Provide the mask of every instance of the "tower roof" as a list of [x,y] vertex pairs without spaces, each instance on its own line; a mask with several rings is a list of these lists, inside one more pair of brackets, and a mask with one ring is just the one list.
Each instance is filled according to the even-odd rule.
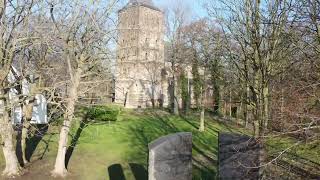
[[158,11],[162,11],[160,9],[155,6],[152,0],[129,0],[128,4],[126,6],[119,10],[119,12],[120,12],[130,7],[135,6],[142,6],[147,7],[154,10]]
[[145,5],[154,6],[153,2],[151,1],[153,0],[129,0],[129,3],[127,4],[134,4],[132,5],[137,4],[141,4]]

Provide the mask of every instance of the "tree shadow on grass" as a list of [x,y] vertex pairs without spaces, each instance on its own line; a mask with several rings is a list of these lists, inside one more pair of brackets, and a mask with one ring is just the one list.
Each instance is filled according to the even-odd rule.
[[[140,164],[134,163],[129,163],[130,168],[133,175],[135,179],[136,180],[148,180],[148,172],[144,166]],[[114,164],[108,167],[108,171],[109,179],[112,180],[126,180],[124,173],[123,166],[122,168],[121,164]]]
[[217,175],[216,171],[209,168],[201,164],[201,162],[197,162],[194,158],[193,160],[193,179],[206,180],[210,180],[217,179]]
[[15,150],[17,158],[20,165],[21,166],[23,167],[24,165],[23,159],[22,155],[23,157],[22,150],[23,152],[21,144],[22,138],[22,126],[18,125],[20,126],[14,127],[17,131],[16,142],[16,152]]
[[144,166],[140,164],[133,163],[129,163],[129,165],[134,176],[136,180],[148,180],[148,172]]
[[[232,127],[232,121],[225,118],[219,118],[216,122],[221,126],[225,128],[230,132],[235,132],[234,128],[233,130]],[[217,118],[219,117],[215,117]]]
[[217,160],[212,157],[209,156],[206,152],[202,150],[197,146],[194,144],[193,145],[193,149],[198,152],[201,156],[205,158],[207,162],[210,162],[210,164],[218,165],[216,164],[218,163]]
[[192,122],[187,118],[184,116],[182,116],[183,120],[193,127],[193,128],[197,129],[200,127],[198,126],[197,125],[197,124],[193,122]]
[[109,179],[112,180],[126,180],[121,164],[116,164],[112,165],[108,167],[108,171]]
[[[44,135],[47,133],[49,125],[36,125],[36,131],[34,135],[30,138],[27,139],[26,144],[26,157],[27,161],[30,161],[32,156],[34,153],[39,143],[42,141],[46,144],[46,147],[40,158],[41,160],[42,158],[48,149],[49,144],[50,143],[43,140]],[[51,137],[54,134],[50,134]]]
[[147,164],[148,150],[148,144],[159,137],[174,133],[179,132],[179,129],[172,123],[168,117],[169,116],[160,116],[156,113],[146,113],[145,115],[141,116],[142,118],[138,120],[133,124],[129,127],[128,135],[130,144],[137,149],[128,155],[128,161],[137,161],[142,162],[146,165]]
[[75,135],[72,136],[72,139],[70,144],[66,152],[65,159],[65,167],[67,168],[72,155],[76,146],[77,146],[79,139],[80,138],[82,133],[84,129],[90,125],[104,125],[109,122],[101,121],[90,121],[90,120],[87,113],[81,113],[83,114],[79,114],[79,116],[83,116],[79,126],[75,134]]
[[[129,127],[129,131],[128,140],[131,144],[136,150],[132,151],[129,151],[128,157],[128,161],[141,162],[147,165],[148,149],[148,144],[154,140],[160,137],[170,134],[181,132],[189,131],[193,132],[193,149],[198,155],[194,158],[193,165],[195,167],[198,169],[194,177],[209,177],[205,179],[215,179],[216,173],[215,167],[217,166],[216,158],[217,150],[217,133],[210,132],[206,132],[202,133],[194,129],[196,126],[196,122],[189,119],[178,117],[173,119],[173,116],[160,114],[155,112],[149,112],[141,115],[141,119],[138,120]],[[207,168],[208,166],[213,168]]]
[[[28,130],[28,138],[26,138],[26,146],[24,150],[25,152],[25,157],[28,162],[32,161],[31,160],[31,158],[35,151],[39,143],[42,141],[46,144],[46,146],[40,158],[38,159],[42,159],[42,158],[48,150],[49,142],[46,142],[43,138],[46,134],[48,130],[48,125],[46,124],[42,124],[44,125],[32,125]],[[22,127],[17,127],[18,129],[17,139],[16,150],[16,154],[19,162],[21,166],[24,166],[25,165],[23,161],[23,154],[22,152],[23,150],[21,146],[22,136]],[[34,129],[34,131],[31,130]],[[53,132],[51,135],[52,136]]]
[[[181,117],[184,121],[190,125],[195,129],[198,130],[199,128],[200,115],[195,115],[197,116],[181,116]],[[210,121],[212,121],[212,119],[207,117],[206,115],[205,120],[205,126],[206,132],[210,133],[212,135],[216,136],[218,134],[219,130],[212,127],[212,125],[210,125]],[[195,122],[189,119],[193,119],[190,117],[196,118],[196,120],[199,116],[199,121]]]
[[83,130],[88,126],[87,118],[86,114],[81,121],[79,126],[76,132],[76,133],[73,137],[71,141],[71,143],[68,148],[66,152],[65,159],[65,167],[68,167],[69,162],[74,150],[74,149],[76,146]]

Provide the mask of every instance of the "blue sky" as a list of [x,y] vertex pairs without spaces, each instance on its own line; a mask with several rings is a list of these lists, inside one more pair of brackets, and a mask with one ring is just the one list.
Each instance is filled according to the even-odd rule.
[[[161,9],[167,9],[167,7],[174,7],[178,6],[187,9],[188,15],[190,19],[188,20],[193,20],[201,18],[206,16],[207,14],[207,12],[205,8],[203,8],[203,3],[208,0],[152,0],[155,5],[156,6]],[[126,3],[127,4],[129,0],[120,0],[119,8],[123,7]]]
[[206,11],[204,7],[203,9],[203,4],[204,0],[153,0],[156,6],[161,7],[159,8],[164,8],[176,5],[178,4],[180,6],[187,8],[189,11],[191,18],[194,19],[202,18],[202,17],[206,16],[207,12]]

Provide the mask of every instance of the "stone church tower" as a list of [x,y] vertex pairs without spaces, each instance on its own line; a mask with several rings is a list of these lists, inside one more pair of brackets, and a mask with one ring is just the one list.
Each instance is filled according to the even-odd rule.
[[162,72],[164,65],[164,13],[153,5],[152,0],[129,0],[128,4],[118,12],[118,16],[119,20],[118,29],[117,62],[115,84],[115,101],[117,104],[121,104],[128,108],[142,108],[156,106],[167,106],[167,87]]

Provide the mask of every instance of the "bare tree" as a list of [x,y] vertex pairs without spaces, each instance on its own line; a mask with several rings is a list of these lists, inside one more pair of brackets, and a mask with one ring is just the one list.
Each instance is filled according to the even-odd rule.
[[31,38],[25,33],[29,31],[25,29],[25,26],[32,11],[35,1],[31,0],[13,1],[1,0],[0,3],[0,26],[1,24],[0,33],[1,37],[0,42],[0,99],[3,106],[4,107],[3,112],[1,119],[1,127],[0,134],[1,132],[3,151],[6,162],[6,167],[4,171],[3,170],[3,175],[8,176],[15,176],[19,175],[20,167],[16,156],[15,149],[13,142],[13,136],[14,132],[11,121],[10,114],[12,112],[14,104],[9,101],[9,93],[10,89],[16,85],[8,82],[8,76],[12,68],[13,62],[17,57],[18,54],[24,50],[26,46],[30,43],[29,41]]
[[109,20],[114,11],[116,0],[105,3],[101,2],[82,3],[78,1],[73,2],[65,1],[55,4],[51,3],[50,14],[55,27],[55,41],[58,42],[58,48],[61,55],[66,63],[67,71],[67,89],[65,103],[65,109],[63,125],[60,132],[59,144],[58,149],[58,153],[56,158],[54,170],[52,172],[52,176],[65,176],[67,172],[65,162],[66,152],[68,145],[68,136],[73,119],[76,105],[79,97],[104,81],[99,81],[100,70],[101,72],[102,70],[101,62],[106,58],[108,44],[113,38],[113,27],[110,27]]
[[[213,7],[211,12],[221,25],[226,37],[230,43],[227,49],[230,53],[227,58],[232,61],[239,71],[240,77],[245,84],[242,88],[246,88],[245,92],[248,93],[246,102],[252,110],[251,110],[253,117],[252,123],[256,137],[263,136],[267,129],[270,116],[270,82],[275,75],[279,74],[283,69],[287,69],[287,62],[281,60],[288,56],[288,51],[283,51],[291,48],[289,35],[291,30],[286,28],[292,5],[290,1],[263,1],[257,0],[255,1],[244,1],[236,2],[226,1],[222,2],[223,10]],[[222,11],[229,15],[225,16],[221,16]]]
[[[197,77],[197,73],[192,73],[194,74],[193,81],[201,81],[199,82],[194,82],[193,85],[194,93],[199,93],[200,103],[201,107],[200,124],[199,130],[204,132],[205,124],[204,116],[208,103],[208,99],[207,94],[211,89],[215,93],[214,100],[216,106],[219,106],[220,97],[219,84],[220,75],[221,67],[222,52],[223,48],[222,44],[222,33],[213,25],[206,19],[202,19],[194,22],[183,28],[184,37],[186,45],[189,47],[191,55],[188,55],[193,59],[188,63],[198,64],[192,68],[198,68],[192,71],[200,71],[203,73]],[[198,88],[200,92],[196,92]]]
[[170,64],[170,76],[171,74],[170,87],[171,109],[172,113],[176,114],[177,116],[179,113],[179,103],[177,95],[177,87],[176,89],[177,83],[177,77],[179,64],[183,61],[181,55],[183,55],[182,29],[183,27],[186,22],[186,9],[181,8],[177,4],[175,7],[171,8],[168,9],[166,13],[167,17],[166,24],[167,31],[166,36],[168,40],[167,49],[168,49],[167,54],[168,60],[167,60]]

